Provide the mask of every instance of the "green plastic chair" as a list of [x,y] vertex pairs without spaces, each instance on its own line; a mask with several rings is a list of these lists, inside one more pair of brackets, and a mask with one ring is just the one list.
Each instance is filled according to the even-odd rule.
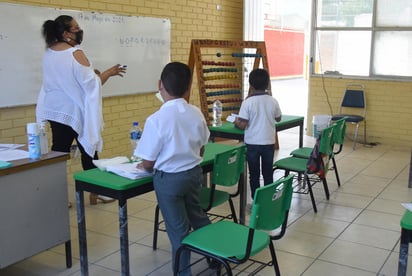
[[[329,201],[329,191],[326,178],[326,174],[328,170],[329,162],[333,154],[333,148],[332,144],[335,125],[332,125],[322,130],[321,135],[318,137],[317,142],[313,148],[311,153],[311,157],[308,159],[292,156],[280,159],[274,162],[273,171],[278,170],[285,170],[285,176],[294,171],[298,176],[298,180],[302,182],[300,187],[306,188],[303,190],[295,190],[296,193],[309,193],[311,199],[314,212],[317,212],[316,202],[313,193],[312,186],[318,182],[322,181],[326,198]],[[320,166],[316,168],[312,168],[310,165],[314,162]],[[301,179],[301,175],[303,175],[303,179]],[[313,183],[310,181],[313,180]]]
[[[215,156],[210,186],[202,188],[200,196],[200,204],[203,210],[208,213],[209,217],[213,220],[231,219],[236,223],[238,222],[236,214],[236,210],[232,199],[240,194],[239,184],[240,177],[244,170],[245,156],[246,147],[244,145],[234,149],[230,149]],[[154,229],[153,242],[152,246],[155,251],[157,248],[158,231],[167,231],[159,226],[164,221],[159,221],[159,207],[157,204],[155,211]],[[230,207],[231,213],[227,215],[222,215],[208,212],[213,208],[221,205],[228,202]],[[217,189],[217,186],[231,187],[237,185],[237,190],[231,193],[230,192]]]
[[[346,117],[343,118],[338,120],[332,123],[337,126],[336,127],[333,133],[333,139],[332,143],[335,150],[335,144],[339,146],[336,152],[334,150],[331,158],[333,163],[333,167],[329,168],[334,170],[338,186],[341,186],[340,179],[336,163],[335,156],[341,152],[343,148],[344,141],[346,130]],[[313,149],[312,147],[302,147],[292,151],[290,154],[295,157],[303,158],[308,159]]]
[[[280,271],[275,252],[275,248],[273,244],[272,240],[277,240],[284,236],[287,226],[288,215],[291,203],[292,195],[292,175],[279,180],[274,183],[261,187],[256,190],[252,207],[249,226],[239,224],[225,220],[210,224],[194,231],[185,238],[176,253],[174,269],[174,275],[178,274],[180,255],[183,250],[193,251],[210,259],[216,260],[224,266],[228,276],[232,275],[232,269],[229,263],[242,264],[249,260],[261,264],[253,273],[258,272],[266,266],[274,266],[275,274],[280,276]],[[254,260],[250,258],[263,250],[268,247],[271,254],[271,261],[266,263]],[[281,230],[275,235],[270,235],[271,231],[280,228]]]
[[406,276],[407,274],[408,253],[409,247],[409,243],[412,243],[412,212],[408,210],[407,209],[404,213],[400,222],[401,230],[400,245],[399,249],[398,270],[398,276]]

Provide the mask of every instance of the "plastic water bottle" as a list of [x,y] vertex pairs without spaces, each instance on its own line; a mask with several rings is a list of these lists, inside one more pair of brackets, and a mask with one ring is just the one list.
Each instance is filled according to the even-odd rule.
[[39,132],[40,142],[41,154],[47,154],[48,152],[48,139],[46,129],[46,123],[47,122],[43,121],[39,123]]
[[139,126],[139,123],[137,122],[133,122],[132,127],[130,130],[130,140],[132,149],[132,153],[131,157],[132,161],[137,161],[137,157],[134,154],[134,152],[140,139],[142,134],[142,130]]
[[39,131],[39,127],[37,123],[28,123],[27,126],[28,147],[29,154],[29,158],[32,159],[39,159],[41,156],[40,140]]
[[213,104],[213,121],[212,125],[215,127],[220,127],[222,124],[222,104],[220,100],[218,99],[216,99]]

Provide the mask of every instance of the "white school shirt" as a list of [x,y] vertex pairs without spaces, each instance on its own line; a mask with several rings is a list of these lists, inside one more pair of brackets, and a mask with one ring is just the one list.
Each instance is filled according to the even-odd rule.
[[101,131],[103,127],[102,107],[101,84],[101,80],[95,73],[91,64],[89,67],[79,64],[73,56],[73,52],[79,49],[78,47],[74,47],[61,51],[55,51],[49,48],[46,51],[43,58],[43,83],[38,98],[36,109],[36,118],[37,122],[51,120],[71,127],[78,135],[78,140],[89,156],[93,157],[96,151],[101,151],[103,143],[101,135]]
[[147,118],[141,138],[134,153],[137,156],[150,161],[155,161],[154,169],[170,173],[186,171],[200,164],[202,158],[200,155],[200,150],[208,141],[210,133],[203,115],[197,107],[187,103],[185,99],[181,98],[172,100],[163,104],[159,110]]
[[270,95],[267,94],[255,95],[248,98],[243,101],[238,116],[249,121],[244,133],[244,141],[246,144],[259,145],[267,145],[275,143],[275,136],[276,132],[275,123],[276,122],[275,118],[281,117],[282,113],[277,100]]

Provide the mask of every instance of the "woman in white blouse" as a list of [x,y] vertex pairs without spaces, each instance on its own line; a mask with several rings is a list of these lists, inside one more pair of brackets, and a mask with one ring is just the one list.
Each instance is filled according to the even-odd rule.
[[[102,72],[95,70],[83,51],[79,46],[83,39],[83,31],[71,16],[62,15],[53,20],[44,21],[42,32],[47,48],[43,58],[43,81],[37,103],[36,112],[37,122],[49,120],[52,133],[52,151],[70,152],[70,147],[75,139],[81,154],[82,166],[84,170],[95,168],[92,159],[98,159],[97,152],[102,151],[102,141],[101,132],[103,127],[101,90],[103,84],[112,76],[123,76],[126,69],[117,64]],[[90,193],[90,204],[97,204],[98,199],[104,203],[114,201],[109,198]]]

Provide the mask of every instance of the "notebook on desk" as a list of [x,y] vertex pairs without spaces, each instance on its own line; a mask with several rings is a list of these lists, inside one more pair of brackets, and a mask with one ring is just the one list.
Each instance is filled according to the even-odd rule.
[[153,174],[143,169],[139,169],[136,167],[139,162],[132,162],[134,163],[129,163],[115,164],[109,165],[106,167],[106,171],[114,173],[120,176],[128,178],[133,180],[145,177],[150,176]]

